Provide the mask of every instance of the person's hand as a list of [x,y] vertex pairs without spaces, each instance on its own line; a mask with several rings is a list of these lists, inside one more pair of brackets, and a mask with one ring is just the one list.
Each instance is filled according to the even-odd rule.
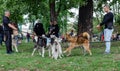
[[97,25],[96,28],[100,31],[101,30],[101,26],[99,25]]
[[18,31],[18,29],[16,28],[13,29],[16,31]]

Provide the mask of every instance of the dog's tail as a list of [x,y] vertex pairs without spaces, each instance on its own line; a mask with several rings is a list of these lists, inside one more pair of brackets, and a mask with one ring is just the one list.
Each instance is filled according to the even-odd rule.
[[89,33],[85,32],[83,33],[83,37],[89,40],[90,38],[90,37]]

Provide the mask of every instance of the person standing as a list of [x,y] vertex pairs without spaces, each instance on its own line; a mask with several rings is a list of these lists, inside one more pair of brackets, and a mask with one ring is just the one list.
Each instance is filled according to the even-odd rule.
[[70,31],[69,35],[72,36],[74,35],[74,31],[72,29],[71,32]]
[[27,42],[27,44],[30,40],[30,34],[27,32],[26,36]]
[[10,12],[9,11],[5,11],[5,16],[3,18],[3,23],[4,29],[3,27],[4,33],[4,38],[6,39],[4,39],[6,47],[6,50],[7,54],[11,54],[13,52],[12,49],[12,45],[11,32],[12,34],[11,30],[17,30],[17,28],[16,28],[12,25],[11,25],[9,17],[10,17]]
[[104,39],[106,47],[105,52],[105,54],[109,54],[110,52],[111,40],[113,29],[113,19],[114,15],[113,14],[110,10],[109,5],[105,5],[103,8],[103,9],[106,13],[104,16],[103,20],[98,26],[97,24],[97,28],[99,28],[104,25],[105,26],[104,31]]

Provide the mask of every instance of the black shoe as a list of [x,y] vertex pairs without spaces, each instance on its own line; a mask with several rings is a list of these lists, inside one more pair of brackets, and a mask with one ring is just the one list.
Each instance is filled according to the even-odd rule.
[[14,51],[11,52],[14,53]]
[[14,51],[10,51],[10,53],[14,53]]
[[13,54],[11,52],[7,52],[7,54]]

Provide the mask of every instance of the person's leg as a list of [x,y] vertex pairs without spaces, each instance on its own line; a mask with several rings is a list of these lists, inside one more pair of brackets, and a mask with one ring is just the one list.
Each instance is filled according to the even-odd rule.
[[104,38],[106,47],[105,51],[106,53],[110,53],[110,51],[111,41],[110,43],[111,39],[113,30],[105,29],[104,32]]
[[28,36],[28,41],[29,43],[30,39]]
[[29,37],[27,37],[27,42],[29,42]]
[[2,45],[2,35],[0,33],[0,45]]
[[9,37],[8,39],[9,35],[9,32],[7,31],[5,31],[5,37],[4,35],[5,40],[3,41],[5,41],[6,49],[6,53],[8,53],[8,54],[12,52],[10,52],[9,43]]
[[10,52],[14,52],[12,50],[12,39],[10,31],[8,34],[9,35],[8,38],[9,46]]

